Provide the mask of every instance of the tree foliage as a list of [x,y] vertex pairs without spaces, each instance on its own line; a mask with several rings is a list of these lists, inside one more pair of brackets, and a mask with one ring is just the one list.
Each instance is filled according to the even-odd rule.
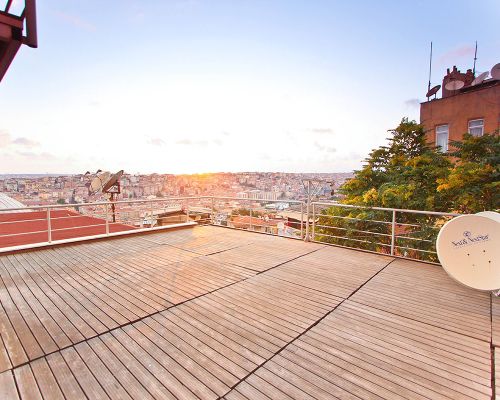
[[[354,177],[345,183],[340,190],[345,197],[342,203],[363,208],[330,207],[322,211],[317,223],[317,240],[387,253],[391,252],[392,226],[392,212],[372,209],[376,207],[449,212],[464,212],[471,213],[499,208],[499,178],[500,144],[498,135],[487,135],[476,137],[466,134],[461,142],[450,142],[450,154],[444,154],[437,148],[428,144],[423,126],[404,118],[396,129],[392,130],[387,144],[371,151],[361,170],[355,171]],[[395,232],[395,253],[436,262],[435,247],[436,235],[446,218],[414,213],[399,212],[396,217]]]
[[452,141],[450,146],[454,149],[448,154],[458,160],[447,176],[438,180],[437,191],[449,199],[451,209],[464,213],[473,213],[485,210],[494,210],[500,208],[500,136],[495,134],[476,137],[469,134],[465,134],[462,141]]

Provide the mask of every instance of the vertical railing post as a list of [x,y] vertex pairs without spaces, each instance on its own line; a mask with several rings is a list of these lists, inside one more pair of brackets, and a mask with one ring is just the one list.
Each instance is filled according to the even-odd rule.
[[394,210],[392,211],[391,238],[391,255],[394,255],[395,253],[395,238],[396,220],[396,210]]
[[310,239],[309,238],[309,225],[310,205],[310,180],[308,180],[307,183],[307,197],[306,216],[306,227],[305,240],[307,243]]
[[47,209],[47,221],[48,239],[48,243],[51,243],[52,241],[52,235],[51,218],[51,212],[49,206]]
[[187,199],[186,202],[186,222],[189,222],[189,199]]
[[211,222],[214,226],[215,222],[215,199],[212,195],[211,204]]
[[252,222],[253,214],[251,202],[249,207],[250,213],[250,217],[249,230],[253,230],[253,224]]
[[150,204],[150,229],[153,229],[153,202],[151,199]]
[[316,221],[315,212],[315,205],[313,202],[312,207],[312,220],[313,218],[312,225],[312,240],[314,243],[315,239],[315,219]]
[[109,214],[108,208],[108,204],[106,204],[105,207],[105,225],[106,235],[109,235],[109,221],[108,212]]
[[302,240],[304,237],[303,229],[304,211],[303,207],[304,203],[302,201],[301,204],[301,213],[300,230],[300,236]]
[[312,220],[313,218],[312,225],[312,240],[314,243],[315,239],[315,235],[316,219],[316,214],[315,210],[316,208],[314,203],[312,203]]

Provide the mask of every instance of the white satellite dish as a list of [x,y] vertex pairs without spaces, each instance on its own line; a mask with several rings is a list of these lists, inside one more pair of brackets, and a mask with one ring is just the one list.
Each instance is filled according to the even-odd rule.
[[92,180],[89,189],[89,193],[94,194],[98,192],[98,191],[102,191],[104,184],[109,180],[111,175],[109,172],[105,171],[96,175],[96,177]]
[[471,86],[474,86],[482,83],[488,76],[489,72],[487,71],[488,72],[484,72],[479,75],[472,81]]
[[453,91],[458,90],[464,87],[465,83],[462,81],[457,79],[453,79],[455,80],[452,80],[447,83],[446,82],[445,88],[450,91]]
[[490,73],[491,73],[492,78],[499,80],[500,80],[500,63],[497,63],[497,64],[493,66]]
[[489,215],[465,215],[457,217],[447,222],[441,229],[438,236],[436,246],[439,259],[446,272],[455,280],[471,288],[488,291],[500,289],[500,224],[496,218]]
[[498,222],[500,222],[500,213],[499,213],[492,211],[484,211],[482,212],[476,213],[476,215],[482,216],[493,219],[494,220]]

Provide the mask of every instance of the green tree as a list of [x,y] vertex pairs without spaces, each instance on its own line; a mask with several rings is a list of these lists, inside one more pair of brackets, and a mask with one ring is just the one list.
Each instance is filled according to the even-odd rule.
[[448,154],[456,159],[455,165],[446,177],[438,179],[438,192],[450,199],[450,209],[456,211],[464,213],[474,213],[485,210],[494,210],[500,208],[500,137],[498,132],[477,137],[469,134],[465,134],[462,141],[453,141],[449,144],[452,151]]
[[[341,203],[364,207],[360,208],[331,207],[322,211],[318,221],[317,239],[328,242],[382,252],[389,253],[391,249],[392,219],[392,212],[372,209],[376,207],[440,211],[447,211],[450,201],[445,193],[437,191],[438,179],[445,179],[448,175],[452,164],[448,158],[437,149],[428,145],[423,127],[415,122],[404,118],[396,129],[392,130],[387,145],[373,150],[365,160],[363,168],[355,173],[354,177],[345,183],[340,190],[345,197]],[[433,238],[436,232],[437,218],[420,214],[398,213],[396,223],[397,236],[396,241],[396,253],[414,257],[435,260]]]
[[431,147],[426,142],[424,128],[415,122],[404,118],[396,129],[392,130],[388,146],[383,146],[373,150],[365,160],[365,164],[361,170],[355,172],[355,176],[344,184],[340,191],[346,196],[343,203],[365,206],[377,206],[382,207],[445,211],[448,207],[447,200],[437,192],[437,179],[446,177],[452,164],[445,156],[436,149]]
[[[374,207],[469,213],[500,208],[500,138],[497,133],[476,137],[466,134],[461,141],[450,142],[450,153],[444,154],[426,142],[423,126],[404,118],[396,129],[392,130],[387,145],[373,150],[365,160],[363,168],[355,173],[354,177],[345,183],[341,189],[345,197],[342,203],[363,208],[328,207],[322,211],[316,225],[316,239],[331,243],[388,253],[391,248],[392,224],[392,211],[374,210]],[[415,258],[437,261],[435,250],[436,233],[448,218],[414,213],[399,212],[396,217],[395,236],[395,253]]]

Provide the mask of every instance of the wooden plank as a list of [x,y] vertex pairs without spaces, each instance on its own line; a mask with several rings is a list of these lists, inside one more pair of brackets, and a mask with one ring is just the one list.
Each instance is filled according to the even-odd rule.
[[[196,351],[192,357],[195,360],[200,358],[207,369],[213,370],[216,375],[229,386],[233,386],[237,381],[248,373],[248,370],[238,365],[237,360],[233,360],[232,355],[237,355],[230,348],[223,348],[221,344],[217,346],[218,342],[210,342],[209,336],[197,335],[194,330],[192,335],[188,330],[182,329],[183,321],[172,316],[170,319],[165,318],[165,313],[153,317],[144,321],[148,325],[165,337],[179,349],[185,349],[185,353]],[[214,365],[207,366],[207,362]],[[218,348],[223,350],[218,352]],[[203,341],[199,338],[208,340]]]
[[[9,356],[7,347],[3,340],[2,336],[7,336],[8,334],[7,333],[3,333],[5,328],[1,325],[4,325],[0,323],[0,372],[2,372],[12,368],[12,364]],[[3,312],[3,309],[0,308],[1,312],[0,313],[0,319]],[[11,330],[11,326],[10,329],[8,330]]]
[[164,385],[155,374],[153,367],[151,370],[145,366],[130,353],[128,348],[124,347],[121,342],[117,340],[115,336],[111,334],[100,335],[99,338],[114,355],[126,368],[130,373],[144,388],[152,396],[156,399],[170,399],[175,400],[174,396]]
[[3,260],[12,278],[23,295],[37,314],[38,318],[45,320],[44,324],[59,348],[65,347],[73,343],[83,340],[83,337],[78,330],[65,316],[58,307],[36,283],[31,278],[29,274],[24,270],[15,256],[6,256]]
[[258,272],[262,272],[298,257],[303,256],[319,249],[315,245],[311,244],[311,246],[303,247],[299,245],[293,246],[286,244],[287,239],[282,238],[286,242],[285,246],[275,245],[277,246],[270,246],[260,243],[252,243],[215,254],[209,256],[209,258],[217,260],[226,263],[234,264]]
[[326,293],[346,298],[354,291],[389,263],[393,259],[386,256],[357,252],[335,247],[326,247],[304,256],[269,271],[268,275]]
[[[150,394],[137,378],[105,344],[108,341],[105,336],[92,340],[92,345],[91,349],[110,372],[111,378],[109,379],[107,374],[98,374],[97,378],[105,388],[113,382],[113,388],[107,393],[121,393],[120,386],[124,388],[129,395],[134,399],[142,399],[149,400],[153,399],[152,395]],[[82,349],[78,349],[81,355]],[[99,363],[99,361],[94,362]]]
[[15,369],[14,372],[16,382],[19,389],[20,397],[23,399],[34,399],[34,400],[43,398],[38,387],[36,380],[31,369],[29,365],[25,365]]
[[[66,309],[65,315],[73,321],[74,325],[79,327],[79,331],[86,337],[90,337],[97,333],[102,332],[106,330],[106,326],[84,306],[87,304],[79,300],[83,297],[78,296],[76,291],[72,290],[70,286],[65,284],[63,280],[58,275],[49,273],[44,267],[43,262],[32,257],[33,253],[22,253],[15,255],[22,259],[22,263],[26,271],[36,277],[35,279],[43,290],[48,293],[53,291],[54,300],[60,307]],[[76,315],[80,319],[73,319],[71,315]]]
[[[229,385],[221,380],[229,374],[211,359],[202,356],[192,348],[178,341],[176,345],[170,342],[167,338],[172,340],[172,335],[162,336],[149,325],[145,323],[134,324],[134,328],[138,330],[141,334],[153,343],[179,365],[183,366],[194,376],[208,388],[219,396],[221,396],[229,391]],[[164,327],[159,327],[160,332],[166,333]],[[233,385],[237,381],[234,377],[230,381]],[[152,323],[153,326],[158,326],[156,325]]]
[[45,358],[41,358],[30,363],[30,367],[32,370],[40,390],[40,391],[45,399],[53,399],[55,400],[64,399],[64,396]]
[[7,371],[0,373],[0,399],[5,399],[14,400],[19,399],[15,381],[11,371]]
[[491,308],[492,320],[492,342],[494,346],[500,346],[500,298],[491,294],[491,304],[492,310]]
[[442,328],[489,342],[491,337],[490,300],[489,294],[472,290],[456,283],[438,266],[404,260],[397,260],[379,274],[353,295],[352,299],[360,303]]
[[78,344],[74,348],[83,362],[84,362],[86,366],[91,372],[102,388],[111,399],[121,400],[132,399],[124,388],[120,384],[111,371],[107,367],[108,360],[105,360],[105,363],[100,359],[86,341]]
[[59,386],[61,390],[66,398],[77,399],[85,399],[87,398],[81,388],[61,354],[58,352],[48,355],[46,358],[48,364],[47,364],[56,379]]

